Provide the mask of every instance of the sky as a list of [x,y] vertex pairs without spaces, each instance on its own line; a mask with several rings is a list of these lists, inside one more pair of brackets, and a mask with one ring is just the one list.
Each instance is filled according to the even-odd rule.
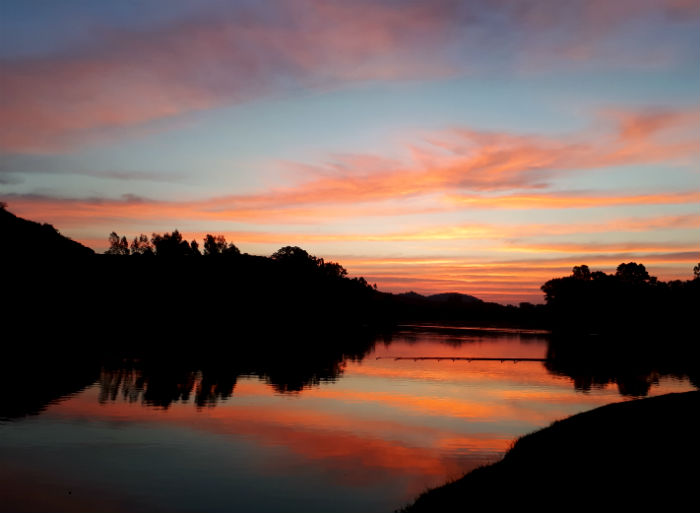
[[189,240],[220,233],[246,253],[268,255],[285,245],[299,246],[318,257],[340,262],[352,276],[362,276],[385,292],[459,292],[502,303],[544,302],[540,286],[550,278],[568,275],[575,264],[612,273],[620,262],[638,261],[661,280],[689,279],[700,258],[700,2],[696,0],[507,0],[354,1],[84,0],[0,0],[0,197],[17,216],[53,224],[61,233],[102,252],[112,231],[128,237],[178,229]]

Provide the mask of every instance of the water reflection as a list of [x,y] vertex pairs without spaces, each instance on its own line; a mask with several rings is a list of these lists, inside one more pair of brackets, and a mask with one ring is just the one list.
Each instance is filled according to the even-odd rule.
[[[4,380],[11,376],[12,402],[2,401],[2,415],[16,421],[0,423],[0,464],[3,490],[18,510],[74,511],[79,498],[86,511],[141,511],[392,511],[425,489],[499,457],[516,437],[568,415],[619,399],[621,394],[655,394],[691,388],[683,366],[651,366],[631,374],[611,366],[605,375],[591,364],[571,366],[572,359],[584,362],[581,355],[572,355],[539,333],[485,332],[412,328],[386,335],[317,336],[281,342],[257,335],[226,350],[204,349],[96,352],[79,358],[54,355],[41,366],[29,356],[5,361]],[[451,361],[450,357],[546,358],[546,362],[513,362]],[[30,494],[18,494],[27,479],[45,484],[42,504]],[[428,356],[446,357],[440,361],[394,360],[391,356]]]
[[211,406],[232,397],[239,376],[257,376],[279,393],[297,393],[306,388],[334,381],[343,373],[347,363],[362,360],[374,347],[377,334],[355,330],[344,333],[313,332],[289,334],[282,340],[277,334],[261,332],[243,335],[235,342],[218,344],[215,349],[208,345],[192,345],[187,347],[149,342],[146,348],[134,344],[121,347],[77,346],[74,351],[66,352],[55,348],[36,352],[32,347],[12,346],[0,364],[0,384],[4,390],[12,390],[0,404],[0,419],[9,419],[38,414],[49,405],[74,394],[97,382],[101,390],[99,402],[103,403],[120,400],[167,408],[174,402],[192,400],[199,407]]
[[98,400],[100,404],[122,400],[132,403],[140,402],[146,405],[167,408],[174,402],[179,401],[188,402],[193,396],[195,405],[199,408],[216,405],[219,400],[226,400],[232,396],[238,376],[235,372],[194,371],[183,368],[148,365],[144,368],[142,362],[123,362],[120,367],[108,366],[101,371],[98,383],[100,392]]
[[571,338],[551,337],[547,344],[546,367],[552,374],[569,377],[576,390],[585,392],[611,384],[616,384],[621,395],[629,397],[645,397],[664,378],[687,381],[700,389],[700,349],[697,344],[688,344],[686,340],[680,339],[659,340],[658,338],[645,339],[638,336],[628,339],[593,336],[582,338]]
[[187,355],[147,353],[138,358],[113,357],[104,361],[99,382],[101,403],[122,399],[132,402],[140,401],[146,405],[167,408],[174,402],[193,400],[198,408],[215,406],[219,401],[229,399],[234,393],[239,376],[255,376],[263,380],[278,393],[297,393],[304,389],[326,382],[332,382],[342,375],[348,362],[361,360],[374,348],[374,335],[356,332],[352,338],[322,336],[315,334],[292,340],[288,339],[280,346],[278,340],[267,340],[257,337],[254,343],[236,348],[231,348],[214,356],[207,354],[197,354],[196,349]]
[[49,405],[79,392],[94,383],[100,376],[99,362],[93,358],[62,354],[53,354],[49,351],[43,354],[31,350],[19,352],[17,348],[7,351],[0,361],[0,388],[3,392],[3,397],[0,403],[0,420],[5,420],[39,414]]
[[[257,335],[254,343],[222,350],[216,356],[193,345],[184,355],[179,349],[170,353],[164,349],[141,351],[135,356],[133,350],[75,355],[49,354],[43,357],[34,353],[5,359],[2,366],[4,390],[13,389],[0,406],[0,418],[10,419],[39,413],[48,405],[98,382],[100,404],[121,400],[165,408],[178,401],[192,401],[198,408],[209,407],[233,397],[239,377],[257,376],[279,393],[296,393],[324,382],[332,382],[342,375],[349,362],[360,362],[369,354],[375,352],[375,344],[385,348],[401,343],[404,350],[386,352],[387,357],[453,357],[457,349],[462,356],[508,358],[546,357],[545,367],[552,375],[569,377],[575,389],[584,392],[614,384],[622,396],[643,397],[665,377],[688,381],[696,387],[700,384],[696,352],[691,354],[667,343],[651,350],[647,343],[621,344],[596,338],[582,340],[562,339],[531,331],[425,326],[412,326],[379,337],[366,333],[355,333],[350,337],[309,335],[286,340],[284,344]],[[426,344],[432,344],[430,352],[426,353]]]

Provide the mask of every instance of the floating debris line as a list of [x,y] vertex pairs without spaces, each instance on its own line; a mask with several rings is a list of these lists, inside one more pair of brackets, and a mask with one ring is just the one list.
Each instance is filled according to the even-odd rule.
[[517,358],[503,357],[452,357],[446,356],[440,357],[418,356],[404,357],[406,356],[377,356],[376,359],[411,360],[417,361],[420,360],[434,360],[441,361],[439,360],[465,361],[469,362],[474,361],[488,361],[511,362],[515,363],[522,362],[545,362],[546,358],[535,358],[521,357]]

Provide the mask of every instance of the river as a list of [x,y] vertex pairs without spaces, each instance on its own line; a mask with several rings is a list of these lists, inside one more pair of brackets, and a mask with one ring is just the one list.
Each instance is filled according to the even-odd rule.
[[197,512],[392,512],[425,490],[501,457],[515,438],[578,412],[632,397],[695,389],[686,376],[653,372],[633,376],[634,386],[612,377],[570,375],[547,364],[548,342],[546,333],[406,326],[387,336],[379,337],[362,349],[325,359],[310,354],[289,360],[270,353],[265,368],[219,361],[214,368],[130,360],[103,362],[83,374],[74,366],[64,369],[61,362],[43,365],[31,394],[19,395],[0,420],[0,500],[4,511]]

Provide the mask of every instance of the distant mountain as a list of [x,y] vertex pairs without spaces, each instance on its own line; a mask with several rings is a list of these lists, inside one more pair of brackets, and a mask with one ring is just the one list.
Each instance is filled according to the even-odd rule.
[[410,300],[424,300],[436,303],[446,303],[455,305],[464,304],[464,305],[469,304],[484,303],[481,299],[470,295],[452,292],[450,293],[442,293],[425,296],[413,291],[398,294],[396,295]]
[[27,257],[80,257],[94,255],[93,250],[71,239],[60,234],[52,225],[45,223],[43,224],[27,220],[17,216],[6,210],[5,205],[0,202],[0,250],[4,256]]
[[528,308],[522,308],[485,301],[471,295],[453,292],[434,294],[425,296],[412,291],[406,293],[390,294],[386,302],[393,318],[399,323],[414,322],[434,322],[467,323],[480,326],[512,326],[538,328],[545,327],[547,323],[545,310],[543,305],[532,305]]
[[470,295],[458,293],[441,293],[428,296],[427,297],[428,300],[439,303],[455,303],[459,304],[478,303],[482,303],[483,301],[476,297]]

